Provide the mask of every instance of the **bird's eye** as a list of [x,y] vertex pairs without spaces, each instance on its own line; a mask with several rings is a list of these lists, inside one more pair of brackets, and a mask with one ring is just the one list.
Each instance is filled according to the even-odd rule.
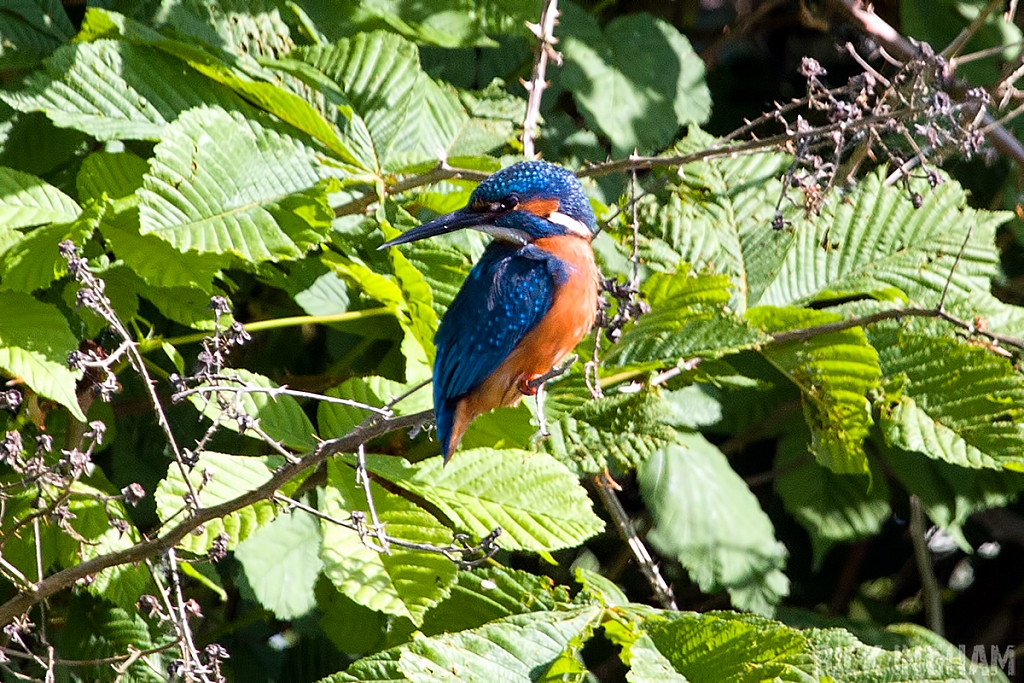
[[498,206],[500,211],[511,211],[517,208],[519,201],[519,197],[515,193],[501,200]]

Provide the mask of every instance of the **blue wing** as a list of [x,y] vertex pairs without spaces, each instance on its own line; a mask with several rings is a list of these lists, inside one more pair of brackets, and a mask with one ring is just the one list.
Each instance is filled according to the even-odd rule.
[[435,336],[436,350],[433,386],[438,435],[446,455],[457,401],[465,394],[483,383],[499,366],[528,332],[536,326],[551,307],[555,289],[566,280],[565,264],[551,254],[531,245],[521,246],[495,240],[489,245],[480,261],[473,268],[443,319]]

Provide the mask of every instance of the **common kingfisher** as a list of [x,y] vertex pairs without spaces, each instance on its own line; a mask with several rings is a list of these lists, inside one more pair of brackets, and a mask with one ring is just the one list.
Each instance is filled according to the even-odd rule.
[[596,228],[595,216],[577,178],[569,171],[544,161],[520,162],[490,176],[472,192],[467,206],[420,226],[382,245],[381,249],[467,228],[477,229],[494,237],[472,270],[442,320],[435,336],[436,354],[432,379],[437,430],[445,463],[451,457],[473,419],[497,407],[516,405],[524,396],[537,394],[537,380],[563,361],[595,323],[598,300],[598,272],[590,243]]

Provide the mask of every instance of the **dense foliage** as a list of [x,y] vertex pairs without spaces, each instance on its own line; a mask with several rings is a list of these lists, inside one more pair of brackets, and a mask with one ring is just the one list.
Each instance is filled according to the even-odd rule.
[[[959,583],[932,568],[938,540],[965,554],[984,541],[968,527],[975,512],[1009,505],[1024,487],[1024,310],[992,292],[1014,274],[1008,260],[1014,190],[970,194],[961,184],[1014,183],[1013,174],[942,162],[997,154],[984,143],[997,109],[995,61],[1017,59],[1011,46],[956,68],[927,48],[898,66],[874,59],[834,82],[813,58],[790,68],[803,97],[724,137],[702,130],[740,127],[739,101],[706,67],[671,17],[560,2],[557,60],[549,62],[537,146],[542,157],[579,171],[603,229],[595,240],[607,305],[574,366],[548,383],[544,398],[478,418],[450,464],[442,466],[429,417],[433,332],[486,241],[471,230],[382,252],[376,247],[422,220],[463,206],[480,178],[521,158],[526,89],[539,54],[541,3],[175,0],[92,4],[73,23],[57,0],[15,0],[0,15],[0,376],[0,588],[4,681],[55,676],[60,680],[412,680],[847,681],[1004,680],[1013,655],[948,642],[934,632]],[[987,4],[944,0],[934,22],[924,21],[920,2],[902,3],[904,26],[943,47]],[[845,576],[835,597],[825,577],[837,546],[882,538],[898,564]],[[1018,45],[1022,34],[990,6],[972,29],[973,49]],[[922,584],[901,596],[894,577],[905,564]]]

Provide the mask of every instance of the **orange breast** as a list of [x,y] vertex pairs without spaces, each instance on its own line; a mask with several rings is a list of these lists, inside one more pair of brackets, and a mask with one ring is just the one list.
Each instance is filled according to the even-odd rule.
[[529,381],[546,373],[563,361],[593,326],[597,310],[598,288],[598,273],[590,244],[583,239],[572,236],[560,236],[536,240],[535,246],[554,255],[566,264],[569,275],[568,280],[555,291],[550,309],[537,326],[528,333],[490,377],[460,401],[455,413],[450,452],[454,451],[470,423],[478,416],[499,406],[515,405],[522,397],[519,387],[523,381]]

